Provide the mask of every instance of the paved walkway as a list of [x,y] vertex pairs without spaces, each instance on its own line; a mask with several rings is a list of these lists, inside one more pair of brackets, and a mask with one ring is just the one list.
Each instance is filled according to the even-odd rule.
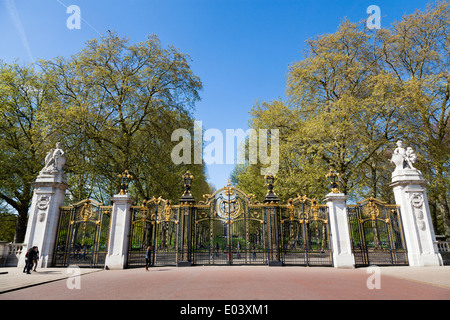
[[[37,269],[37,272],[33,272],[29,275],[23,272],[23,269],[11,267],[9,268],[0,268],[0,301],[2,298],[2,293],[31,287],[64,279],[66,279],[72,275],[66,268],[53,268]],[[103,269],[98,269],[80,268],[79,270],[82,275],[95,272],[103,271]]]
[[[152,268],[147,273],[143,268],[137,269],[115,270],[79,269],[81,276],[75,279],[67,277],[73,275],[64,268],[56,268],[42,269],[29,275],[25,274],[19,268],[0,268],[0,300],[11,300],[20,299],[43,300],[99,299],[103,300],[134,299],[167,300],[247,300],[354,299],[402,300],[415,299],[425,300],[432,299],[450,300],[450,266],[442,267],[389,267],[379,268],[379,274],[368,268],[347,269],[291,267],[241,266],[179,267]],[[379,286],[372,289],[368,289],[368,284]]]

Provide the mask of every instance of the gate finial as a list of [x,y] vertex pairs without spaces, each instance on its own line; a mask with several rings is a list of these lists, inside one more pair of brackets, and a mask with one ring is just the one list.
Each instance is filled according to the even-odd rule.
[[195,201],[191,193],[191,185],[194,178],[194,176],[190,173],[189,169],[182,177],[183,178],[184,188],[184,193],[181,198],[180,200],[181,204],[193,204]]
[[275,175],[270,174],[264,176],[268,190],[268,192],[265,197],[264,202],[264,203],[269,204],[276,204],[279,202],[279,198],[277,196],[273,191],[273,187],[276,177]]
[[129,173],[128,169],[123,172],[125,173],[119,174],[120,182],[120,190],[119,194],[122,195],[128,194],[128,187],[130,182],[133,178]]
[[331,168],[329,172],[326,176],[330,184],[332,194],[333,193],[340,193],[339,188],[338,190],[339,173],[334,170],[334,168]]

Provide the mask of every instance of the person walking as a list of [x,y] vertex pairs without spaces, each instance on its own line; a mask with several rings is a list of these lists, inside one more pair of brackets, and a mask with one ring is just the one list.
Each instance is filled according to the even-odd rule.
[[241,251],[240,253],[241,246],[239,240],[236,247],[237,251],[237,259],[241,259]]
[[34,266],[33,271],[36,272],[36,269],[39,258],[39,251],[37,246],[35,246],[35,250],[36,252],[35,256],[33,260]]
[[37,253],[36,249],[37,247],[33,246],[27,253],[27,259],[28,257],[27,264],[26,273],[29,274],[31,274],[31,272],[30,272],[33,266],[33,263]]
[[23,271],[23,273],[26,273],[28,268],[29,260],[29,254],[31,250],[32,252],[33,248],[29,248],[31,249],[28,249],[25,255],[25,265]]
[[146,265],[145,270],[148,271],[149,271],[150,261],[152,247],[150,245],[147,247],[145,259],[146,259]]

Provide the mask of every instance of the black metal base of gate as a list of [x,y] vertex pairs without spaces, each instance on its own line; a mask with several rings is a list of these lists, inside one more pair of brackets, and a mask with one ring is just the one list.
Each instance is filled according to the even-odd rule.
[[367,251],[359,250],[354,250],[355,262],[355,267],[366,267],[370,265],[383,266],[409,266],[406,252],[393,252],[378,250],[365,250]]

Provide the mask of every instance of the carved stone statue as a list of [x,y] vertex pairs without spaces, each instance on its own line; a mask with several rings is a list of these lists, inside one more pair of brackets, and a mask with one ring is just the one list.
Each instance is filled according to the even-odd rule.
[[47,154],[45,158],[45,163],[44,167],[41,171],[40,173],[61,173],[66,161],[66,159],[65,154],[61,147],[61,143],[57,142],[59,143],[56,143],[56,149],[51,149]]
[[394,152],[390,161],[396,166],[394,170],[410,169],[417,170],[412,164],[416,162],[417,157],[414,151],[411,147],[407,147],[406,151],[401,140],[397,140],[397,147],[394,151]]

